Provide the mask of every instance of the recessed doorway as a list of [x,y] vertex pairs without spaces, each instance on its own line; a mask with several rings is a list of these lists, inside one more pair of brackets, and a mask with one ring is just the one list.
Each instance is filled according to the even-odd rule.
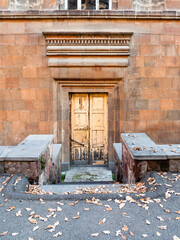
[[108,97],[107,93],[71,93],[70,96],[70,129],[71,127],[70,136],[70,151],[71,165],[107,165],[108,159],[108,151],[107,153],[108,145]]

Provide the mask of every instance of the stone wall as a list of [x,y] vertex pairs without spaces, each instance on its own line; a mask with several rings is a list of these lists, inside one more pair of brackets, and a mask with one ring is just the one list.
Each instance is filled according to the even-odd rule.
[[[122,77],[118,84],[118,97],[117,101],[120,115],[116,115],[117,111],[113,110],[111,116],[115,117],[119,128],[119,132],[146,132],[157,143],[179,143],[180,129],[180,71],[180,20],[138,20],[136,15],[136,20],[132,19],[126,20],[120,18],[112,19],[107,15],[100,20],[89,16],[82,18],[84,19],[71,18],[63,16],[63,19],[51,18],[37,19],[40,15],[38,14],[36,18],[22,19],[14,19],[10,17],[0,22],[0,145],[15,145],[30,134],[48,134],[55,133],[55,137],[65,135],[62,131],[62,121],[64,121],[68,129],[68,124],[69,113],[65,110],[69,108],[60,101],[62,95],[58,95],[59,102],[56,102],[56,95],[52,95],[57,83],[52,77],[50,69],[47,64],[48,58],[46,55],[46,42],[42,32],[47,31],[75,31],[79,32],[89,28],[92,31],[102,31],[133,32],[130,49],[129,65],[126,69],[122,68],[114,68],[114,79],[116,79],[116,72]],[[94,79],[107,77],[109,73],[108,68],[105,75],[101,67],[97,67],[96,70],[92,67],[87,69],[85,77]],[[67,69],[58,68],[57,73],[57,79],[65,75],[69,75],[71,79],[79,74],[79,69],[75,68],[73,73],[67,73]],[[55,105],[59,106],[61,103],[66,114],[58,121],[59,117],[53,110]],[[112,121],[110,132],[116,132],[116,127]],[[114,106],[113,99],[111,105]],[[93,91],[92,88],[87,91]]]
[[38,183],[40,174],[41,172],[40,165],[38,161],[34,162],[24,161],[23,162],[19,161],[5,161],[4,164],[4,172],[6,173],[15,174],[23,174],[28,177],[29,180],[34,183]]
[[156,143],[179,143],[180,139],[180,109],[180,74],[179,70],[180,64],[180,27],[179,22],[173,21],[164,22],[158,21],[140,21],[133,26],[135,31],[132,40],[130,63],[130,67],[126,69],[124,80],[121,84],[120,104],[121,114],[121,132],[146,132]]
[[178,0],[167,0],[167,1],[166,5],[167,9],[176,10],[176,9],[180,9],[180,1]]

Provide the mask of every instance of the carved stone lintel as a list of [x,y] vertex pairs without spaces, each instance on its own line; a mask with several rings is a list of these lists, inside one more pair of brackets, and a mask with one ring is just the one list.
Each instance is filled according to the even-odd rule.
[[46,55],[50,57],[48,63],[50,67],[66,67],[97,67],[101,66],[108,67],[128,67],[128,57],[130,54],[130,39],[133,33],[125,33],[103,32],[47,32],[43,33],[46,38],[47,48]]

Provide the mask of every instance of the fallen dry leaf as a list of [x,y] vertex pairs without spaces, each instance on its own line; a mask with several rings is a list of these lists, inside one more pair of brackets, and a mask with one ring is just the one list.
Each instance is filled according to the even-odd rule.
[[162,235],[158,232],[156,232],[157,237],[158,236],[160,236]]
[[76,203],[70,203],[67,205],[72,206],[76,205],[74,204]]
[[89,211],[91,209],[87,208],[84,208],[85,211]]
[[117,230],[116,232],[116,236],[119,236],[121,234],[121,230]]
[[62,235],[62,232],[59,232],[53,235],[54,238]]
[[20,233],[12,233],[12,236],[16,236]]
[[146,220],[146,224],[149,225],[150,225],[150,221],[148,220]]
[[64,204],[65,203],[57,202],[57,204],[63,206]]
[[106,208],[107,211],[112,211],[112,208]]
[[56,209],[48,208],[48,211],[51,213],[56,211]]
[[120,210],[121,209],[125,206],[125,203],[121,203],[119,206]]
[[180,240],[180,238],[175,235],[173,236],[173,240]]
[[99,233],[92,233],[91,235],[92,237],[96,237],[99,236]]
[[167,226],[163,225],[162,226],[158,226],[158,229],[165,230],[167,229]]
[[33,228],[33,231],[37,231],[35,230],[39,229],[39,226],[37,226]]
[[110,233],[110,231],[109,230],[105,230],[102,232],[106,235],[109,235]]
[[0,236],[5,236],[8,232],[9,231],[4,231],[6,232],[0,233]]
[[26,211],[31,211],[31,208],[26,208],[25,207]]
[[171,213],[170,210],[166,209],[164,209],[165,212],[170,213]]
[[143,237],[145,238],[149,236],[146,234],[142,234],[142,238]]
[[134,233],[130,231],[130,233],[129,231],[130,236],[134,236]]
[[5,211],[9,212],[15,209],[15,206],[11,206],[10,208]]
[[120,234],[122,239],[125,240],[127,239],[126,235],[125,237],[122,233]]
[[68,218],[66,217],[64,218],[65,222],[68,222]]
[[21,210],[19,210],[16,214],[17,217],[22,216]]
[[129,229],[125,224],[122,229],[122,231],[128,231]]
[[180,214],[180,209],[179,211],[175,211],[175,213]]
[[176,220],[180,220],[180,217],[175,217]]
[[162,217],[158,216],[157,215],[157,219],[161,221],[165,221],[164,220]]
[[60,212],[62,211],[62,208],[61,207],[57,207],[57,211]]
[[47,218],[44,218],[40,216],[39,219],[40,220],[46,222],[47,222]]
[[52,224],[48,225],[45,229],[46,230],[52,228]]
[[37,220],[32,218],[33,217],[29,217],[28,220],[33,224],[37,224]]
[[104,219],[98,222],[98,224],[101,224],[106,222],[106,218],[104,218]]
[[3,201],[6,202],[8,201],[8,198],[7,198]]

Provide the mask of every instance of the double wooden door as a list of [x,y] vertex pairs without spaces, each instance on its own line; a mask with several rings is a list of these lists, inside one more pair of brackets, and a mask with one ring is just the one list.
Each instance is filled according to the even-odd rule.
[[71,146],[71,164],[77,164],[82,165],[86,164],[97,165],[107,165],[107,158],[108,126],[108,98],[107,94],[94,94],[82,93],[80,94],[72,94],[70,99],[71,109],[71,134],[70,138]]

